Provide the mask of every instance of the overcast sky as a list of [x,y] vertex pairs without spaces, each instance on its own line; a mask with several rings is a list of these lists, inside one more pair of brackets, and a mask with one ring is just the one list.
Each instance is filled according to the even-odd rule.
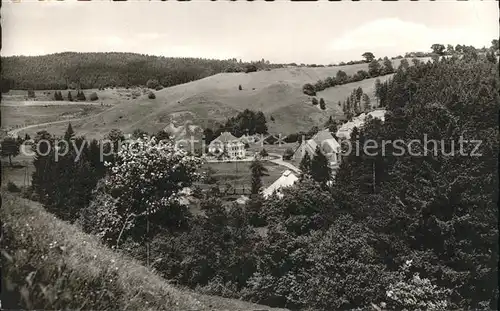
[[320,63],[325,64],[348,60],[361,59],[362,52],[371,51],[377,56],[394,56],[409,51],[427,51],[433,43],[473,45],[477,47],[489,46],[492,39],[499,37],[498,1],[380,2],[346,2],[292,3],[288,1],[264,2],[224,2],[218,1],[164,2],[152,1],[112,2],[106,1],[78,2],[71,0],[62,2],[25,0],[19,3],[4,2],[2,6],[2,55],[39,55],[67,51],[90,52],[118,51],[170,56],[218,58],[236,58],[246,60],[264,59],[274,62]]

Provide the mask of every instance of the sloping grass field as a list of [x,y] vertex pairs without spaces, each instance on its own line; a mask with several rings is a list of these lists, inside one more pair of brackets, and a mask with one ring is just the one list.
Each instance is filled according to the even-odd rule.
[[7,309],[20,309],[123,310],[272,310],[270,308],[241,301],[203,295],[187,290],[176,288],[155,273],[131,259],[100,244],[95,237],[84,233],[74,226],[62,221],[45,211],[40,204],[2,191],[2,203],[1,216],[3,223],[2,250],[2,308]]
[[[324,98],[327,110],[322,110],[317,106],[312,105],[310,96],[303,94],[302,87],[305,83],[314,83],[321,79],[333,76],[341,69],[351,76],[359,70],[368,70],[368,64],[358,64],[333,67],[293,67],[247,73],[221,73],[199,80],[155,91],[156,99],[149,99],[144,89],[109,89],[102,91],[96,91],[100,99],[113,105],[103,113],[74,125],[76,131],[91,138],[101,137],[114,128],[118,128],[127,133],[131,133],[135,129],[142,129],[154,133],[171,125],[182,126],[188,123],[195,124],[203,128],[214,121],[223,121],[246,109],[264,111],[270,132],[287,134],[309,130],[312,126],[324,123],[331,116],[338,117],[342,115],[342,108],[338,106],[338,101],[344,101],[354,88],[361,87],[370,96],[372,103],[376,103],[373,93],[374,78],[330,88],[318,93],[317,98]],[[50,132],[60,134],[64,132],[65,126],[55,125],[45,128]],[[393,60],[393,65],[396,69],[401,60]],[[391,76],[387,75],[379,78],[382,82]],[[275,121],[270,121],[271,115]],[[241,84],[242,90],[238,90]]]

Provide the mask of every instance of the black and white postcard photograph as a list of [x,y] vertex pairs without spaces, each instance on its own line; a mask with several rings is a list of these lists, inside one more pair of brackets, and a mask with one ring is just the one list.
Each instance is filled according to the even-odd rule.
[[499,70],[499,2],[494,0],[446,1],[290,1],[30,0],[1,0],[1,63],[0,146],[1,162],[0,309],[7,310],[292,311],[493,311],[498,309],[499,225],[498,189],[500,81]]

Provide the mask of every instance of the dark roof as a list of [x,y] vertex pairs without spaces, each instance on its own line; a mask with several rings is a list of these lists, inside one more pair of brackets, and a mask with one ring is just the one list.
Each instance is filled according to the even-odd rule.
[[220,136],[215,139],[223,143],[234,142],[238,141],[238,139],[229,132],[222,132]]

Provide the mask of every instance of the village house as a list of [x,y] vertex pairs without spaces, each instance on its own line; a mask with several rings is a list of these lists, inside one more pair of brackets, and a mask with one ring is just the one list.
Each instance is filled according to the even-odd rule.
[[209,144],[208,149],[209,153],[216,156],[224,154],[230,159],[240,159],[246,156],[245,144],[239,139],[228,132],[223,132],[220,136],[215,139]]
[[301,161],[306,152],[311,159],[315,154],[318,146],[322,152],[327,158],[331,167],[336,167],[340,164],[341,156],[341,146],[333,136],[328,129],[320,131],[310,139],[302,142],[295,152],[293,158],[299,161]]
[[264,198],[268,198],[270,196],[274,193],[279,197],[283,197],[281,190],[284,188],[292,186],[299,178],[294,173],[289,170],[287,170],[283,172],[283,173],[275,182],[265,189],[264,189],[262,193],[264,197]]
[[352,131],[355,127],[359,129],[363,126],[365,122],[367,117],[370,116],[373,118],[377,118],[383,121],[385,120],[385,110],[375,110],[368,113],[363,113],[344,124],[337,130],[336,135],[338,139],[343,140],[350,139]]

